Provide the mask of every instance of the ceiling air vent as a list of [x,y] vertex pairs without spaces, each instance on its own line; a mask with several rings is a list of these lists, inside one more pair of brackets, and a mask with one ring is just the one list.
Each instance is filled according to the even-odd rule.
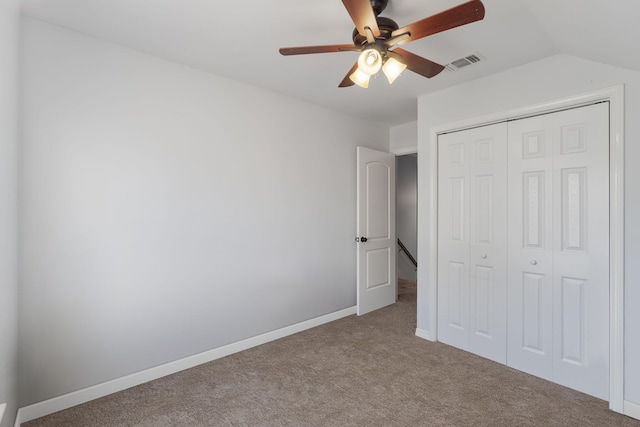
[[484,59],[480,54],[476,53],[471,55],[470,55],[460,59],[453,61],[445,66],[448,71],[455,71],[465,67],[479,62]]

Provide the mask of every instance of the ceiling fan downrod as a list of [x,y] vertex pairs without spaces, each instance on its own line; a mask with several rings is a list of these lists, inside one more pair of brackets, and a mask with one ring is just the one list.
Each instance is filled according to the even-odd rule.
[[380,14],[386,7],[388,3],[388,0],[370,0],[371,4],[372,7],[376,16],[380,15]]

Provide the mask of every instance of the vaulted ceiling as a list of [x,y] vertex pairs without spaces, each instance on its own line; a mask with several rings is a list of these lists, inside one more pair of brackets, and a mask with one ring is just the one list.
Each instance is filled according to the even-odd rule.
[[[381,73],[366,90],[358,87],[338,88],[340,82],[358,57],[356,52],[348,52],[283,57],[278,52],[279,47],[350,43],[354,26],[340,0],[301,1],[297,0],[247,1],[193,0],[21,0],[23,14],[196,68],[317,104],[340,112],[390,125],[395,125],[416,120],[417,96],[556,54],[567,54],[640,71],[640,55],[636,55],[640,32],[640,2],[633,0],[483,0],[486,11],[484,20],[421,39],[402,47],[443,65],[472,54],[480,55],[481,62],[453,71],[445,71],[430,80],[406,70],[391,87]],[[460,0],[391,0],[383,14],[403,26],[464,2]]]

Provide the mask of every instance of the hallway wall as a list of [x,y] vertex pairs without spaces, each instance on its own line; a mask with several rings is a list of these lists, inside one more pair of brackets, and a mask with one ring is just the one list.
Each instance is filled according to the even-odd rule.
[[[397,236],[407,248],[415,259],[417,256],[417,155],[404,155],[396,157],[397,162],[396,167],[397,172],[396,187],[396,232]],[[416,269],[409,259],[402,251],[398,251],[397,262],[397,277],[416,282]]]

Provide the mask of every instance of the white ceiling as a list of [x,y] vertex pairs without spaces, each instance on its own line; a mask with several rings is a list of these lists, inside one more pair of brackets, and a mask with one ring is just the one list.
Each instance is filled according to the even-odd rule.
[[[350,43],[354,26],[340,0],[301,1],[297,0],[246,1],[194,0],[21,0],[24,14],[190,66],[324,106],[340,112],[390,125],[396,125],[416,120],[418,96],[558,53],[564,53],[640,71],[640,56],[635,45],[640,39],[640,1],[633,0],[483,0],[486,11],[484,20],[415,41],[402,47],[443,65],[470,54],[478,53],[486,60],[454,72],[445,71],[430,80],[407,71],[390,87],[382,74],[371,82],[369,89],[337,87],[357,57],[357,52],[347,52],[283,57],[277,52],[280,47]],[[463,2],[464,0],[389,0],[389,5],[382,15],[394,19],[401,27]]]

